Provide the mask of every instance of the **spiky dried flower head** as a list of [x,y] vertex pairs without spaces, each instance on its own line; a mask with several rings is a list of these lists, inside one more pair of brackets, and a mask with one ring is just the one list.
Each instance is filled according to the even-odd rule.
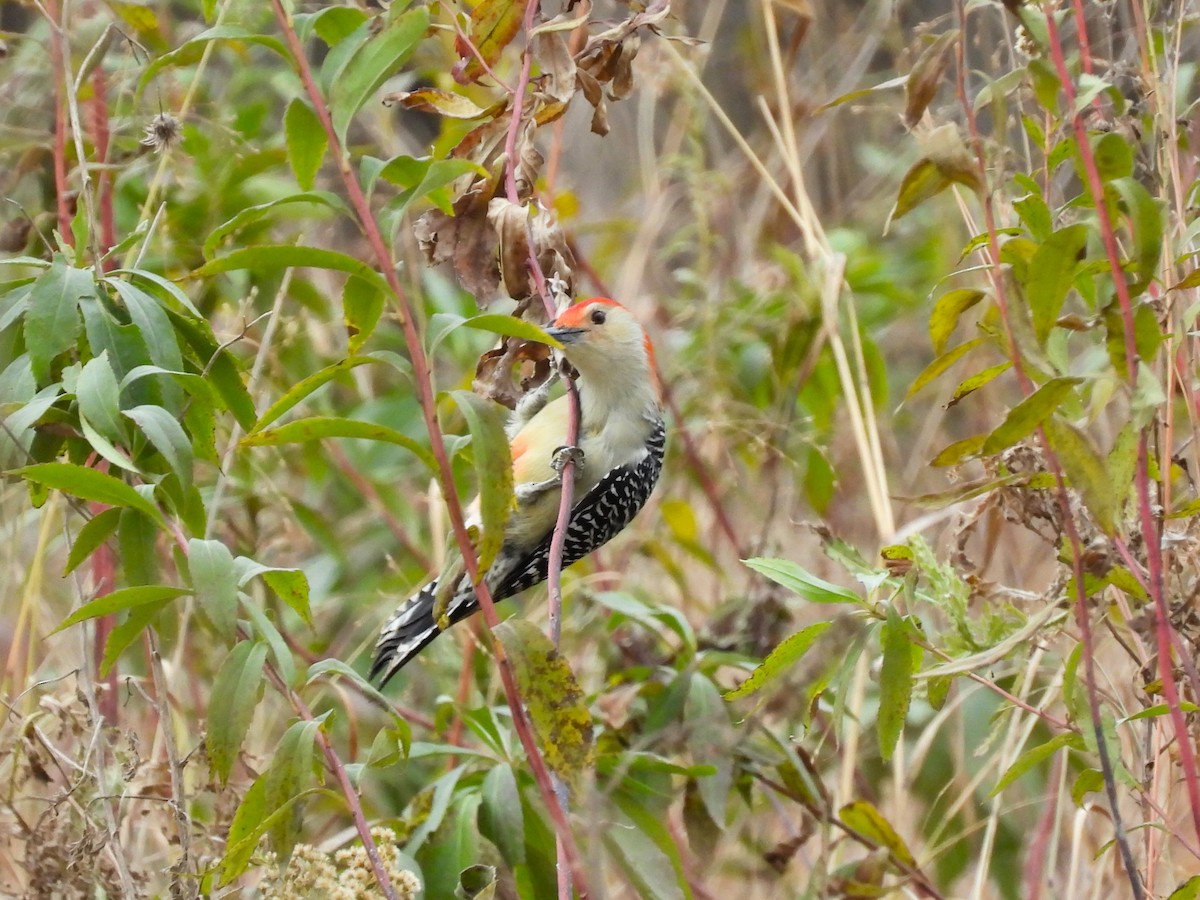
[[145,126],[143,139],[139,143],[157,153],[162,153],[180,140],[181,130],[181,122],[176,118],[168,113],[160,112]]

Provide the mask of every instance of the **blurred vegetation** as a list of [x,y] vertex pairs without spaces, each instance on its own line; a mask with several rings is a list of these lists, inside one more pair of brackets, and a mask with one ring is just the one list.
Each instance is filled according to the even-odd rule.
[[[0,661],[0,893],[15,896],[403,896],[446,897],[558,897],[555,828],[480,621],[454,628],[380,693],[364,679],[378,626],[455,551],[450,500],[496,489],[474,451],[487,437],[455,404],[456,389],[510,401],[521,372],[479,360],[498,345],[519,355],[527,327],[480,312],[541,318],[522,249],[532,200],[537,259],[581,296],[615,296],[644,320],[655,342],[671,423],[666,470],[653,500],[621,537],[568,572],[561,658],[542,659],[546,589],[502,604],[504,644],[522,663],[540,750],[568,780],[577,883],[591,897],[1196,897],[1200,891],[1198,731],[1196,287],[1197,14],[1193,4],[1128,0],[1044,4],[988,0],[535,3],[532,34],[518,1],[353,3],[2,3],[0,150]],[[590,746],[567,747],[554,724],[591,722]],[[561,693],[528,689],[548,672],[568,686]]]

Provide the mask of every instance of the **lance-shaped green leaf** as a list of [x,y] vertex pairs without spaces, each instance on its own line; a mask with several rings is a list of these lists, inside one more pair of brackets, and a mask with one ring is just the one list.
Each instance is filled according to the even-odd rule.
[[1012,365],[1011,361],[1006,361],[990,367],[963,380],[956,388],[947,404],[947,408],[954,406],[967,396],[985,386],[997,377],[1010,369]]
[[50,633],[53,634],[80,622],[136,607],[176,598],[191,593],[189,589],[163,585],[143,585],[120,589],[86,603],[65,619]]
[[236,630],[238,601],[237,594],[237,576],[233,556],[222,541],[193,539],[188,542],[188,567],[192,586],[197,596],[200,607],[213,623],[219,634],[227,640],[232,641]]
[[832,622],[818,622],[791,635],[774,648],[763,662],[752,672],[751,676],[735,688],[724,693],[724,699],[730,701],[756,693],[775,681],[805,655],[822,633],[831,626]]
[[1085,743],[1082,737],[1074,732],[1063,732],[1045,742],[1022,753],[1007,769],[988,796],[994,797],[1032,768],[1052,756],[1064,747],[1081,751],[1085,749]]
[[959,345],[935,358],[918,376],[907,391],[905,399],[910,399],[924,387],[946,371],[969,352],[985,343],[985,338],[976,338]]
[[367,280],[383,290],[387,290],[386,282],[374,268],[346,254],[321,248],[295,245],[265,245],[235,249],[228,254],[211,260],[191,273],[191,278],[204,278],[221,273],[239,270],[263,270],[307,267],[339,271]]
[[137,93],[139,97],[145,88],[162,68],[179,63],[192,63],[198,59],[197,47],[212,41],[225,41],[237,43],[250,43],[263,46],[273,51],[291,63],[291,57],[285,46],[278,38],[253,32],[243,27],[230,25],[218,25],[201,32],[168,53],[164,54],[151,62],[144,70],[138,83]]
[[987,295],[984,291],[976,289],[956,289],[948,292],[939,297],[930,316],[929,333],[935,354],[941,355],[950,336],[954,331],[963,312],[971,308]]
[[152,361],[157,365],[172,371],[183,370],[183,362],[177,336],[166,311],[159,300],[130,282],[110,277],[105,280],[106,284],[113,288],[123,301],[133,323],[141,333]]
[[1055,232],[1039,245],[1029,264],[1024,287],[1031,314],[1035,334],[1039,342],[1044,343],[1058,318],[1068,291],[1072,283],[1087,241],[1088,229],[1084,224],[1074,224]]
[[82,499],[102,503],[110,506],[129,507],[143,512],[160,525],[165,524],[162,515],[157,507],[131,486],[109,474],[90,468],[69,463],[54,462],[33,465],[14,470],[11,473],[49,488],[53,488]]
[[[348,208],[339,196],[331,192],[306,190],[302,192],[288,195],[264,203],[242,209],[233,217],[215,228],[206,239],[203,248],[203,254],[206,259],[212,259],[216,249],[227,236],[268,216],[279,207],[298,203],[323,206],[336,212],[349,212]],[[295,99],[289,108],[289,112],[298,105],[307,110],[308,106]],[[324,131],[319,131],[320,135],[324,138]]]
[[138,425],[142,432],[167,463],[170,469],[176,474],[185,490],[191,488],[193,476],[193,453],[191,441],[177,419],[161,406],[141,405],[122,411],[124,415]]
[[33,373],[39,384],[49,382],[52,359],[76,344],[80,329],[79,299],[95,292],[95,286],[91,271],[68,266],[61,257],[56,257],[48,270],[34,283],[29,296],[29,305],[24,322],[25,345],[30,357]]
[[[306,101],[298,97],[292,100],[285,113],[284,120],[288,160],[299,184],[306,192],[312,189],[327,149],[328,137],[317,115]],[[207,257],[209,244],[211,236],[205,245]]]
[[370,356],[353,356],[328,366],[298,382],[263,412],[248,433],[248,437],[255,434],[268,426],[324,385],[348,371],[359,366],[378,361]]
[[506,527],[514,505],[513,496],[514,491],[512,457],[505,428],[507,415],[502,407],[471,392],[462,390],[450,393],[467,421],[472,440],[472,453],[480,494],[480,514],[482,522],[482,534],[477,546],[480,576],[484,575],[502,546]]
[[520,619],[509,619],[499,625],[494,632],[512,663],[520,691],[548,767],[569,783],[573,783],[591,762],[593,746],[593,722],[582,692],[568,663],[546,636],[533,623]]
[[215,339],[207,323],[196,321],[174,311],[168,311],[169,315],[176,330],[201,359],[206,361],[205,367],[206,375],[226,408],[234,415],[239,425],[244,429],[252,428],[256,420],[255,407],[236,364],[227,349],[222,349]]
[[381,317],[386,299],[386,294],[373,284],[356,277],[351,277],[346,280],[343,290],[342,303],[344,320],[348,335],[348,348],[351,354],[356,354],[373,333]]
[[311,417],[293,421],[281,426],[254,433],[242,440],[244,446],[275,446],[292,443],[301,443],[324,438],[337,437],[362,439],[394,444],[403,447],[413,453],[432,471],[436,471],[436,463],[430,451],[420,443],[400,432],[388,427],[367,422],[336,417]]
[[115,533],[121,516],[121,508],[114,507],[102,511],[94,516],[80,529],[71,548],[63,574],[65,576],[76,568]]
[[[295,722],[287,730],[277,746],[267,773],[264,800],[266,810],[270,813],[280,809],[304,792],[314,776],[314,744],[321,720]],[[277,853],[288,854],[299,835],[302,822],[302,808],[298,805],[292,807],[292,814],[274,823],[268,831],[273,846]]]
[[828,582],[808,572],[797,564],[788,560],[769,558],[750,558],[742,561],[750,568],[811,602],[820,603],[848,603],[861,604],[862,600],[856,593]]
[[887,820],[872,804],[866,801],[856,801],[843,806],[839,811],[839,817],[844,824],[876,844],[888,850],[897,861],[908,867],[916,866],[915,859],[906,844]]
[[880,691],[877,727],[881,756],[885,761],[891,758],[904,727],[911,701],[918,648],[913,642],[912,627],[892,606],[888,611],[888,617],[881,630],[882,664],[879,681]]
[[121,654],[140,638],[142,634],[162,609],[169,605],[172,600],[159,600],[130,608],[125,619],[116,625],[110,633],[104,648],[104,652],[99,668],[99,673],[102,678],[107,677]]
[[429,10],[421,5],[393,19],[354,53],[331,86],[329,98],[333,127],[339,141],[344,145],[346,131],[352,118],[379,89],[387,79],[393,76],[418,46],[429,25]]
[[1129,286],[1130,294],[1135,297],[1144,291],[1155,276],[1162,251],[1164,230],[1161,205],[1140,182],[1131,177],[1113,179],[1106,186],[1106,190],[1114,190],[1122,200],[1129,218],[1129,227],[1132,234],[1134,248],[1133,269],[1135,277]]
[[481,833],[499,848],[506,862],[513,866],[523,864],[526,858],[524,816],[518,784],[512,766],[507,763],[492,767],[485,778],[482,787],[482,802],[478,815],[478,826]]
[[211,770],[223,786],[226,782],[250,726],[255,709],[262,697],[265,684],[263,673],[268,649],[266,644],[258,641],[242,641],[235,645],[218,672],[214,683],[207,715],[205,745]]
[[1057,377],[1049,380],[1010,411],[1002,424],[987,436],[981,448],[982,455],[994,455],[1014,445],[1030,435],[1048,418],[1052,415],[1083,379],[1074,377]]
[[1043,424],[1048,441],[1064,470],[1072,487],[1079,491],[1085,505],[1095,519],[1097,525],[1107,534],[1113,534],[1121,487],[1110,481],[1105,462],[1086,435],[1075,427],[1054,417],[1050,417]]

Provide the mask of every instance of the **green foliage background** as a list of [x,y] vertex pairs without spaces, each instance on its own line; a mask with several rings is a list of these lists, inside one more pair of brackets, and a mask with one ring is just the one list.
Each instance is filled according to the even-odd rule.
[[[936,2],[623,4],[543,4],[519,141],[521,173],[556,224],[578,295],[611,294],[633,309],[654,336],[672,424],[665,478],[645,511],[619,539],[567,574],[564,637],[558,653],[544,641],[545,589],[504,604],[501,629],[546,762],[571,785],[570,822],[590,894],[657,898],[941,896],[1198,896],[1200,801],[1196,767],[1196,366],[1196,16],[1187,4]],[[429,648],[382,695],[363,678],[379,624],[454,553],[446,489],[505,508],[499,413],[469,393],[481,354],[529,326],[505,316],[513,303],[467,291],[515,269],[491,270],[498,240],[470,189],[504,195],[502,146],[527,44],[520,2],[349,5],[216,2],[3,4],[0,236],[0,701],[0,893],[30,896],[295,896],[304,865],[352,896],[383,896],[378,871],[417,873],[425,897],[557,897],[555,831],[482,632],[464,624]],[[432,266],[413,229],[433,209],[488,239]],[[373,871],[344,852],[372,828],[384,859]]]

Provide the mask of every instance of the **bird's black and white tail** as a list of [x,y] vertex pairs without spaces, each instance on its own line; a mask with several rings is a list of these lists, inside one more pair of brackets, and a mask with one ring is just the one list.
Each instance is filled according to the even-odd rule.
[[377,644],[370,676],[373,681],[378,679],[381,687],[409,661],[437,637],[441,630],[436,623],[433,613],[438,582],[434,580],[425,586],[396,611],[381,631]]

